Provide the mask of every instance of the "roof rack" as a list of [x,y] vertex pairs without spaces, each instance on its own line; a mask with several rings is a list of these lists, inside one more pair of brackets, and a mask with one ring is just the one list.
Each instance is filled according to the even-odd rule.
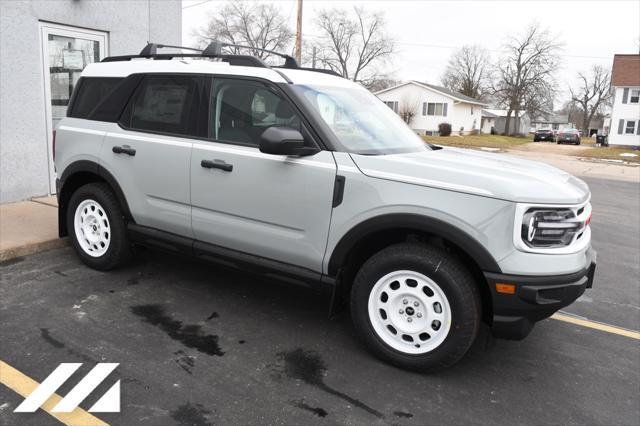
[[[331,70],[300,67],[296,59],[289,55],[275,51],[256,47],[226,43],[214,39],[204,50],[190,47],[160,44],[158,43],[148,43],[141,51],[138,55],[133,55],[113,56],[104,58],[101,62],[108,62],[129,61],[133,59],[144,58],[158,60],[170,60],[174,58],[215,58],[236,66],[249,66],[265,68],[272,68],[257,57],[249,55],[227,54],[222,54],[222,48],[227,47],[244,48],[256,51],[260,51],[275,55],[285,59],[284,65],[272,67],[275,68],[298,69],[319,72],[339,76],[339,74]],[[157,53],[157,50],[162,48],[171,48],[188,50],[199,53]]]

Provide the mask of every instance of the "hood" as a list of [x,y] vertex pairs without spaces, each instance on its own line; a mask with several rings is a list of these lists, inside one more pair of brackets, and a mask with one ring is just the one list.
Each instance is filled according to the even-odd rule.
[[467,193],[517,202],[547,204],[579,204],[588,200],[590,193],[588,186],[581,180],[561,170],[546,164],[505,155],[449,147],[438,150],[403,154],[373,156],[350,154],[354,161],[363,174],[372,177]]

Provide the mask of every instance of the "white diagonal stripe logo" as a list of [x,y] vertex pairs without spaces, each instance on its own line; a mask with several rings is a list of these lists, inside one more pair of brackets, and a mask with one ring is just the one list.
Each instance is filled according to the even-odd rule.
[[82,364],[80,363],[62,363],[23,401],[13,412],[35,412],[49,397],[53,395],[56,391]]
[[[79,363],[62,363],[16,408],[13,412],[34,412],[52,396],[76,371],[83,364]],[[50,411],[68,413],[76,409],[83,400],[102,383],[104,379],[116,369],[119,363],[99,363]],[[119,412],[120,406],[120,382],[119,380],[90,408],[91,412]]]
[[71,412],[111,373],[120,364],[116,363],[99,363],[52,409],[52,412]]

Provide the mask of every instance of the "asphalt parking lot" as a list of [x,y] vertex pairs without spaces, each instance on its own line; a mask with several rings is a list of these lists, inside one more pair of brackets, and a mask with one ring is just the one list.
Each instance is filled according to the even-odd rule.
[[[0,360],[40,382],[61,362],[84,362],[76,376],[81,377],[97,362],[120,362],[116,372],[80,405],[86,410],[119,378],[122,384],[121,413],[95,415],[112,425],[313,424],[516,424],[640,424],[640,344],[636,339],[555,320],[541,321],[526,340],[519,342],[495,340],[484,329],[469,353],[457,366],[436,375],[421,375],[396,369],[373,358],[355,341],[348,315],[328,319],[326,301],[303,289],[265,282],[252,276],[149,250],[143,251],[129,267],[108,273],[93,271],[82,265],[69,247],[10,261],[1,267],[0,302]],[[640,190],[637,182],[589,179],[593,194],[593,243],[599,253],[595,287],[563,312],[631,330],[640,330]],[[24,398],[0,385],[0,425],[57,424],[55,420],[42,410],[32,414],[13,414],[13,410]],[[66,384],[57,392],[63,396],[70,388]]]

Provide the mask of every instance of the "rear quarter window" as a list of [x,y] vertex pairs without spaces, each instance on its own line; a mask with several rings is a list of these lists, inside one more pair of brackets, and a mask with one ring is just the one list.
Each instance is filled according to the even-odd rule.
[[101,77],[83,77],[77,88],[78,92],[74,97],[71,107],[68,112],[68,117],[79,118],[87,118],[92,111],[124,80],[123,78]]

